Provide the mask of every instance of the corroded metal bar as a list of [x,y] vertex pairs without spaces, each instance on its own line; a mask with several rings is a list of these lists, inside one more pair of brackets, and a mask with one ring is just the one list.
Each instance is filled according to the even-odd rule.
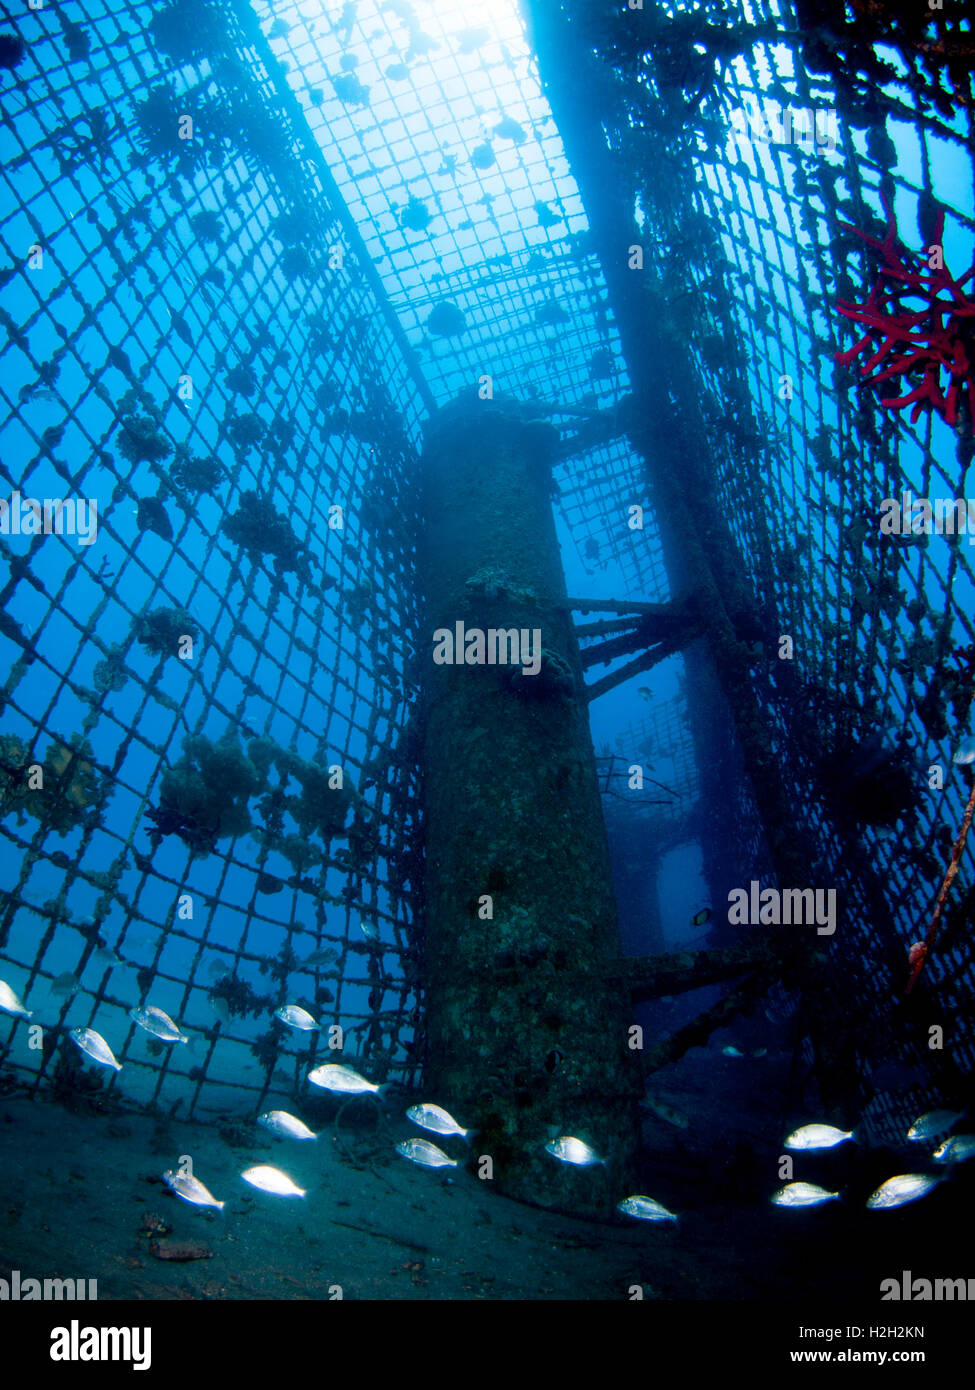
[[[638,1068],[628,1048],[629,1000],[622,982],[607,977],[606,966],[619,952],[611,876],[577,645],[572,629],[551,506],[550,463],[558,435],[551,427],[498,403],[456,402],[430,422],[423,459],[425,535],[420,553],[428,648],[421,652],[424,701],[423,754],[426,864],[425,981],[429,1093],[479,1130],[478,1151],[491,1156],[498,1188],[525,1200],[578,1211],[607,1212],[626,1192],[637,1145]],[[607,1164],[578,1169],[548,1156],[544,1144],[560,1134],[582,1138]],[[532,659],[491,663],[490,633],[528,633]]]
[[781,968],[782,960],[792,954],[795,943],[794,932],[753,932],[739,944],[731,947],[709,948],[621,960],[613,966],[612,973],[626,983],[634,1002],[641,1002],[721,982],[736,975],[763,967],[774,973]]
[[705,1046],[712,1033],[729,1024],[733,1018],[753,1005],[756,998],[768,990],[769,978],[763,974],[757,974],[749,977],[714,1005],[700,1014],[690,1023],[645,1052],[641,1058],[646,1076],[677,1061],[693,1048]]

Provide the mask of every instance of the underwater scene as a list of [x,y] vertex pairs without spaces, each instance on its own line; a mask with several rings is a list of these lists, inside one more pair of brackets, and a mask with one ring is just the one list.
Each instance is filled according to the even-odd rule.
[[975,0],[6,0],[0,20],[0,681],[0,1305],[35,1304],[52,1330],[51,1360],[138,1360],[137,1337],[107,1349],[98,1321],[152,1322],[151,1303],[620,1302],[697,1310],[802,1305],[803,1317],[777,1315],[791,1353],[881,1364],[925,1345],[870,1334],[975,1301],[975,1017],[975,493],[968,497],[975,444]]

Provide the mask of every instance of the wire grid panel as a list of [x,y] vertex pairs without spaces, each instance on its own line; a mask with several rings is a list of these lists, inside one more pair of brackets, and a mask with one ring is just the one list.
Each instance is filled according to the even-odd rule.
[[[883,536],[878,525],[884,499],[961,497],[973,450],[969,420],[952,429],[936,412],[885,409],[858,369],[835,360],[860,334],[836,309],[838,300],[863,303],[877,275],[878,259],[851,224],[882,240],[892,212],[903,247],[926,258],[943,208],[943,259],[959,279],[973,261],[971,107],[935,55],[966,39],[955,18],[931,15],[938,42],[916,44],[893,28],[890,49],[876,50],[886,20],[832,16],[827,42],[813,42],[827,19],[815,6],[750,3],[742,11],[717,3],[689,12],[589,16],[596,46],[616,69],[627,117],[608,136],[646,220],[643,241],[668,252],[656,272],[679,306],[692,283],[694,312],[686,323],[704,437],[710,446],[717,494],[742,567],[774,628],[794,639],[793,679],[755,675],[767,743],[818,846],[817,881],[837,884],[846,900],[837,996],[852,968],[866,1020],[858,1045],[868,1069],[901,1045],[893,998],[906,982],[908,946],[924,933],[970,785],[967,768],[952,767],[952,752],[971,730],[973,567],[966,536]],[[941,1015],[953,1019],[952,1063],[967,1072],[975,1061],[975,1040],[963,1023],[975,973],[963,930],[973,899],[969,846],[943,936],[925,972]],[[847,790],[861,763],[887,755],[909,766],[915,791],[912,808],[889,827],[865,821],[836,834],[836,797],[822,809],[832,758],[846,759]],[[662,145],[693,171],[693,185],[660,178]],[[879,1107],[896,1126],[914,1102],[910,1096]],[[937,766],[945,789],[928,789],[928,769]],[[651,45],[639,27],[645,22],[659,25]],[[795,39],[805,15],[808,40]]]
[[[725,243],[754,292],[753,312],[742,319],[750,365],[748,382],[763,418],[775,420],[776,447],[766,460],[774,497],[780,498],[793,551],[820,578],[816,590],[800,579],[786,548],[786,583],[777,565],[780,603],[797,631],[806,686],[835,695],[815,710],[832,739],[866,742],[877,728],[892,748],[901,743],[919,775],[935,763],[947,770],[945,793],[922,795],[915,816],[894,833],[866,826],[862,836],[887,888],[904,946],[921,936],[944,865],[950,827],[957,825],[968,789],[962,770],[952,768],[951,755],[969,728],[972,669],[960,651],[971,644],[975,594],[968,546],[937,535],[919,546],[880,536],[878,519],[883,499],[894,496],[955,497],[971,455],[970,442],[932,412],[912,426],[908,411],[886,413],[877,403],[878,392],[857,384],[856,370],[835,365],[834,352],[856,341],[857,331],[834,310],[837,298],[863,299],[871,281],[870,263],[842,223],[881,229],[887,221],[886,200],[908,247],[927,250],[925,205],[935,198],[946,205],[945,256],[960,271],[972,262],[971,176],[959,183],[959,155],[970,130],[970,117],[961,106],[951,121],[920,118],[894,83],[871,120],[836,119],[837,146],[812,153],[787,146],[735,140],[728,171],[739,215],[719,205],[718,180],[710,179],[713,213],[729,231]],[[775,73],[796,108],[820,110],[830,95],[800,63],[780,55]],[[957,977],[960,960],[947,941],[930,963],[944,1008],[960,1010],[973,981]],[[738,103],[762,85],[758,61],[742,60]],[[783,376],[801,384],[792,400],[780,399]],[[972,1039],[965,1039],[955,1059],[973,1064]],[[799,208],[792,225],[778,209]],[[767,44],[760,58],[774,61]]]
[[[566,532],[563,542],[574,549],[576,562],[586,576],[587,590],[605,585],[604,574],[613,577],[613,598],[664,603],[671,595],[668,577],[663,565],[659,535],[652,506],[648,499],[643,466],[623,439],[615,439],[592,448],[582,448],[555,469],[559,529]],[[592,620],[600,616],[594,608]]]
[[683,694],[672,699],[656,701],[642,718],[630,724],[618,737],[614,756],[606,750],[601,750],[603,764],[612,759],[614,776],[610,780],[601,766],[601,782],[605,791],[619,792],[619,764],[633,763],[640,766],[649,785],[635,800],[668,794],[668,805],[656,807],[654,813],[664,819],[678,821],[692,809],[700,791],[693,746],[686,720],[686,704]]
[[[1,971],[46,1029],[37,1052],[7,1016],[0,1030],[8,1075],[80,1086],[67,1029],[91,1027],[104,1036],[125,1068],[116,1086],[129,1101],[183,1104],[186,1111],[249,1107],[269,1088],[295,1087],[299,1035],[271,1016],[287,1000],[345,1028],[347,1053],[369,1059],[376,1071],[412,1074],[417,1022],[411,946],[417,874],[412,856],[415,778],[410,734],[415,450],[420,399],[385,310],[337,216],[320,158],[276,91],[275,63],[247,7],[177,4],[159,7],[94,4],[82,28],[47,7],[17,21],[27,53],[5,95],[3,244],[0,462],[11,524],[4,528],[0,774],[3,893]],[[169,1047],[132,1024],[128,1009],[148,1001],[178,1018],[190,1045]],[[40,512],[41,534],[13,534],[14,498],[66,503]]]
[[541,93],[516,2],[503,0],[481,17],[459,0],[422,0],[406,5],[362,0],[353,7],[325,16],[318,5],[276,4],[270,42],[289,69],[289,78],[389,293],[424,363],[427,378],[440,405],[489,375],[497,391],[521,395],[534,388],[543,399],[572,400],[582,391],[609,398],[621,366],[600,272],[586,243],[587,223],[547,103]]
[[[438,406],[474,388],[611,414],[629,387],[600,266],[589,245],[588,224],[529,51],[517,1],[496,4],[486,15],[472,17],[469,5],[442,0],[393,5],[363,0],[324,16],[317,4],[286,4],[258,10],[269,27],[270,43],[288,69],[288,81],[327,160]],[[643,598],[667,591],[651,519],[642,533],[627,532],[620,491],[625,483],[645,506],[638,462],[620,439],[596,449],[587,447],[584,422],[571,444],[577,455],[559,471],[563,505],[589,517],[584,564],[598,546],[600,568],[611,554],[622,564],[629,593]]]
[[[550,406],[580,407],[604,416],[564,426],[569,457],[557,470],[561,510],[586,532],[577,546],[584,571],[596,578],[607,565],[617,564],[623,584],[612,596],[663,600],[669,592],[640,464],[612,419],[629,386],[601,269],[590,245],[587,220],[538,78],[516,0],[504,0],[474,17],[468,5],[444,0],[399,4],[365,1],[324,15],[316,4],[284,4],[258,10],[330,167],[438,405],[473,390],[512,394]],[[642,505],[647,519],[642,531],[627,525],[630,503]]]

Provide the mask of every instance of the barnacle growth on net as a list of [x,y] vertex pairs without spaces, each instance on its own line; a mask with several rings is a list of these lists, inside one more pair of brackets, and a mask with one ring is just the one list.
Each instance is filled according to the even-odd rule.
[[246,834],[252,826],[247,802],[262,788],[258,772],[244,753],[232,731],[215,743],[203,736],[189,736],[183,742],[183,757],[161,777],[158,806],[149,809],[148,816],[153,823],[149,838],[158,846],[163,836],[176,835],[195,853],[204,855],[212,852],[219,840]]
[[24,815],[30,815],[57,833],[67,834],[83,823],[91,810],[101,808],[106,800],[109,779],[98,771],[91,758],[91,745],[75,736],[68,740],[54,739],[42,761],[38,761],[17,736],[0,736],[0,817],[15,811],[19,825],[23,823]]
[[816,770],[821,789],[838,819],[845,823],[854,822],[859,825],[894,826],[900,819],[910,819],[916,814],[920,797],[917,779],[903,749],[890,747],[875,733],[858,740],[848,737],[842,738],[836,746],[818,760]]
[[109,648],[104,660],[96,665],[93,674],[93,683],[96,689],[104,693],[119,692],[129,680],[124,661],[124,648],[120,647]]
[[291,945],[286,942],[273,960],[265,958],[258,967],[262,974],[267,975],[279,985],[285,985],[290,974],[296,970],[299,964],[298,958]]
[[249,1044],[250,1050],[264,1070],[270,1074],[278,1058],[281,1046],[282,1036],[272,1028],[267,1032],[260,1035]]
[[219,245],[223,235],[223,226],[218,212],[211,209],[204,209],[191,216],[190,220],[197,238],[204,244],[210,244]]
[[188,117],[196,121],[202,114],[202,103],[196,94],[178,95],[174,87],[166,81],[160,81],[150,88],[146,97],[133,103],[133,114],[135,118],[135,140],[140,152],[139,162],[146,163],[155,160],[165,164],[175,163],[181,172],[188,173],[204,165],[207,158],[206,150],[199,138],[181,138],[179,133]]
[[176,446],[174,460],[170,467],[169,476],[178,486],[185,488],[188,492],[212,494],[225,478],[224,470],[214,458],[197,458],[189,455],[184,446]]
[[118,1108],[108,1103],[103,1094],[104,1082],[102,1075],[93,1067],[85,1067],[73,1044],[64,1041],[46,1093],[52,1101],[73,1113],[104,1113]]
[[198,628],[190,616],[183,608],[175,607],[159,608],[140,616],[136,624],[136,637],[141,646],[149,653],[162,656],[174,656],[178,654],[181,639],[189,637],[195,645],[199,636]]
[[399,222],[403,229],[419,233],[425,231],[429,226],[432,216],[428,208],[423,200],[411,194],[406,205],[399,213]]
[[222,526],[225,535],[237,544],[253,559],[259,555],[271,555],[275,562],[275,572],[280,575],[292,572],[307,583],[311,578],[308,556],[299,544],[291,527],[271,501],[254,491],[242,493],[237,511],[225,517]]
[[241,449],[245,449],[260,442],[266,431],[266,427],[259,417],[252,413],[245,413],[241,415],[229,415],[226,424],[226,432],[234,446]]
[[226,975],[214,984],[209,992],[209,998],[225,1001],[231,1016],[244,1017],[251,1016],[257,1018],[270,1012],[276,1007],[276,1001],[271,995],[259,995],[247,980],[234,975]]
[[27,53],[26,45],[19,35],[3,32],[0,36],[0,69],[12,70],[21,64],[25,58]]
[[[281,813],[286,810],[297,825],[305,843],[317,832],[326,846],[332,837],[344,832],[350,809],[357,800],[357,792],[338,764],[325,765],[305,759],[266,738],[252,740],[248,746],[249,756],[266,781],[272,764],[276,769],[281,782],[261,800],[260,808],[272,835],[282,830]],[[273,846],[284,852],[287,837],[279,832]],[[292,783],[297,783],[297,790],[292,790]]]
[[165,540],[172,540],[174,535],[172,524],[160,497],[140,497],[137,510],[137,526],[140,531],[151,531]]
[[134,465],[142,461],[152,462],[162,460],[173,452],[173,446],[161,431],[154,420],[146,416],[129,416],[121,420],[119,427],[118,445],[124,457]]
[[370,105],[369,92],[369,87],[363,84],[353,72],[344,72],[329,78],[336,95],[343,104],[350,106],[362,107]]
[[220,6],[211,0],[174,0],[174,2],[157,10],[148,25],[149,36],[156,47],[180,64],[197,61],[202,58],[209,57],[230,47],[231,40],[225,15]]
[[241,362],[227,373],[226,382],[231,391],[248,396],[253,395],[257,390],[258,384],[256,375],[253,368],[249,363]]

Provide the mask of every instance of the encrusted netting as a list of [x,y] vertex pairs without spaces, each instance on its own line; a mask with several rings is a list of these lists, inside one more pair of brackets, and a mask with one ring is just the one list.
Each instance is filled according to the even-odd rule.
[[[973,450],[969,321],[973,238],[970,13],[806,3],[727,5],[720,2],[689,8],[648,5],[645,13],[569,12],[612,73],[618,119],[606,136],[627,204],[640,210],[643,242],[659,251],[653,271],[684,331],[699,404],[697,446],[707,459],[715,499],[732,541],[734,564],[756,598],[759,625],[744,636],[754,654],[752,682],[767,755],[813,850],[809,881],[836,884],[845,907],[833,974],[837,1017],[856,994],[856,1050],[867,1073],[892,1058],[917,1060],[920,1031],[903,1027],[909,945],[924,938],[971,787],[970,767],[951,760],[972,732],[974,576],[969,534],[883,535],[884,499],[962,499]],[[970,845],[925,973],[934,998],[926,1020],[950,1028],[951,1044],[925,1058],[949,1091],[975,1060],[970,1028],[972,875]],[[934,368],[950,309],[930,318],[930,298],[939,258],[956,283],[940,282],[942,305],[961,305],[958,396],[952,400],[948,367]],[[895,309],[928,310],[885,341],[889,324],[851,352],[869,330],[877,283],[914,287]],[[897,1128],[918,1099],[912,1092],[874,1103]],[[780,636],[792,638],[792,658],[786,671],[776,649]],[[729,837],[746,821],[732,802],[726,810]],[[893,364],[902,368],[879,383],[865,379]],[[740,778],[738,802],[751,802],[749,780]],[[855,320],[838,312],[840,303],[868,314]]]
[[[92,1026],[116,1048],[124,1094],[207,1112],[293,1086],[306,1049],[271,1020],[286,999],[347,1030],[346,1052],[369,1061],[370,1075],[412,1077],[417,1064],[416,884],[414,481],[422,418],[464,390],[532,399],[563,428],[556,515],[583,626],[626,616],[593,600],[663,604],[687,587],[663,563],[681,544],[654,510],[653,472],[631,445],[630,376],[585,209],[611,191],[631,211],[672,358],[708,497],[687,497],[688,515],[708,519],[707,554],[749,599],[753,619],[738,632],[754,691],[748,711],[717,690],[703,632],[689,628],[684,702],[658,701],[607,753],[628,766],[666,748],[661,804],[635,808],[669,844],[700,836],[711,886],[770,863],[753,778],[735,729],[761,727],[764,775],[778,779],[809,852],[809,882],[836,885],[844,903],[832,974],[837,1012],[856,996],[861,1067],[919,1059],[898,1012],[910,944],[923,937],[968,793],[969,773],[951,757],[971,729],[974,578],[968,536],[883,536],[878,522],[885,497],[961,498],[972,453],[970,417],[880,404],[919,385],[924,368],[877,388],[859,370],[880,341],[840,363],[865,330],[836,307],[865,305],[889,254],[917,277],[934,242],[957,281],[972,262],[971,100],[965,6],[903,18],[861,5],[578,6],[545,0],[524,9],[583,32],[602,69],[598,106],[608,152],[595,187],[568,160],[515,6],[481,18],[460,0],[261,5],[232,1],[71,5],[19,15],[22,60],[4,71],[2,324],[0,465],[7,494],[97,503],[98,537],[4,535],[2,781],[4,976],[47,1026],[40,1049],[4,1024],[6,1077],[78,1085],[65,1028]],[[946,1094],[974,1057],[964,1018],[972,981],[970,849],[924,973],[931,1022],[951,1021],[951,1048],[927,1058]],[[168,1010],[190,1033],[189,1048],[159,1047],[129,1023],[128,1008],[145,999]],[[852,821],[842,802],[878,780],[899,813],[885,825],[870,804]],[[881,1120],[897,1126],[919,1098],[910,1092],[875,1101]],[[571,70],[554,76],[585,100]]]
[[[64,1028],[96,1028],[125,1067],[120,1084],[127,1098],[206,1110],[254,1102],[255,1093],[296,1083],[295,1035],[272,1018],[279,1003],[300,1002],[325,1025],[342,1024],[346,1055],[368,1059],[377,1074],[412,1074],[417,1010],[410,953],[418,873],[410,849],[416,790],[410,741],[415,451],[423,402],[373,273],[247,6],[106,6],[25,13],[17,27],[27,47],[15,85],[5,73],[3,264],[2,475],[11,494],[97,506],[97,534],[4,535],[2,788],[4,972],[45,1028],[42,1048],[31,1050],[23,1030],[4,1052],[9,1076],[79,1085]],[[179,1020],[191,1043],[172,1049],[130,1024],[128,1008],[149,1001]]]
[[671,699],[656,701],[647,714],[621,731],[613,745],[597,746],[597,772],[607,815],[611,821],[623,810],[638,815],[645,828],[646,840],[659,856],[680,843],[698,838],[700,829],[695,819],[699,808],[700,787],[692,743],[688,737],[685,696],[679,695]]
[[[651,515],[636,547],[619,545],[616,489],[626,470],[633,501],[647,503],[635,456],[597,414],[617,402],[626,382],[597,261],[585,242],[585,220],[513,10],[504,35],[471,26],[464,6],[440,7],[427,37],[405,8],[366,3],[327,19],[284,7],[175,3],[35,11],[16,25],[27,51],[8,77],[4,303],[4,479],[13,494],[97,507],[97,542],[84,546],[77,534],[6,537],[3,641],[11,656],[2,732],[5,974],[47,1029],[35,1051],[20,1032],[4,1059],[17,1084],[83,1085],[66,1029],[96,1028],[124,1065],[123,1094],[203,1114],[296,1084],[300,1051],[271,1011],[287,999],[346,1030],[346,1052],[369,1060],[374,1075],[413,1075],[419,1037],[414,964],[417,871],[412,696],[414,477],[419,418],[487,374],[497,390],[580,407],[567,421],[564,510],[569,526],[579,479],[598,490],[588,497],[583,564],[628,566],[623,592],[666,596]],[[127,1009],[142,1001],[167,1009],[191,1039],[187,1049],[156,1043],[131,1025]],[[423,67],[426,55],[451,46],[454,64]],[[489,85],[498,104],[488,127],[480,104]],[[366,61],[387,88],[367,96]],[[484,180],[504,178],[503,201]]]

